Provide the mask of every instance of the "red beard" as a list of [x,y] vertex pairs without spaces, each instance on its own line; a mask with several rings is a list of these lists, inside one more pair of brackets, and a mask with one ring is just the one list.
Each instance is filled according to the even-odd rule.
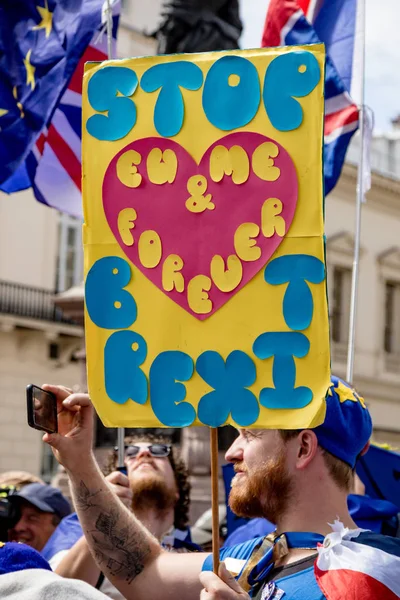
[[247,518],[264,517],[275,525],[279,518],[286,510],[292,494],[292,483],[285,464],[285,454],[283,450],[276,458],[271,458],[255,471],[247,471],[243,462],[235,464],[235,470],[244,470],[245,474],[237,484],[232,486],[229,498],[229,506],[236,515]]

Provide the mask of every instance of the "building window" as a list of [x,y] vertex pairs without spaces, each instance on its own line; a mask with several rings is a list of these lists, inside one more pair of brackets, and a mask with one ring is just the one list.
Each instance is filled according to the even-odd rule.
[[400,282],[387,281],[385,285],[385,318],[384,341],[384,349],[386,353],[400,355]]
[[57,360],[59,358],[60,354],[59,349],[60,351],[59,346],[57,343],[50,343],[48,347],[48,355],[49,359],[53,360]]
[[80,220],[69,216],[65,214],[60,214],[59,233],[59,248],[57,270],[57,277],[56,288],[59,293],[81,283],[83,276],[83,254],[81,233],[82,223]]
[[348,338],[350,311],[351,287],[352,272],[350,268],[335,266],[333,272],[333,291],[331,317],[331,321],[332,341],[338,343],[347,343]]

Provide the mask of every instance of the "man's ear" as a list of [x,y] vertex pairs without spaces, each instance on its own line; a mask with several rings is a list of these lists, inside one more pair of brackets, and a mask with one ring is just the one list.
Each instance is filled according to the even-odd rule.
[[364,456],[366,454],[370,447],[370,441],[368,441],[360,453],[360,456]]
[[297,443],[296,468],[303,469],[307,467],[317,454],[318,448],[318,442],[316,434],[310,429],[306,429],[301,431],[296,439]]

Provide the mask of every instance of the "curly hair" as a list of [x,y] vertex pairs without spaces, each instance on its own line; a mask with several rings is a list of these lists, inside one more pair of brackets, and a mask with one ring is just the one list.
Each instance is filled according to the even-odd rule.
[[[174,508],[174,524],[175,528],[183,530],[188,526],[189,521],[190,493],[191,487],[187,468],[178,450],[171,442],[171,438],[164,436],[151,433],[140,433],[124,438],[125,445],[129,445],[138,442],[146,442],[153,443],[168,444],[172,446],[171,452],[168,457],[175,477],[179,497]],[[118,462],[117,450],[113,449],[110,453],[103,472],[105,476],[116,470]]]

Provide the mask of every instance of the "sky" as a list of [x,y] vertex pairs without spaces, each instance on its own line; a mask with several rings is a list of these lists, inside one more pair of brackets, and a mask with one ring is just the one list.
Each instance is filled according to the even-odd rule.
[[[365,103],[373,109],[375,117],[375,126],[377,130],[386,131],[391,129],[391,119],[400,113],[400,43],[398,35],[398,29],[400,22],[400,0],[366,0],[366,37],[365,94]],[[241,40],[241,47],[246,48],[251,48],[259,46],[267,8],[268,0],[241,0],[241,12],[244,25],[244,30]]]

